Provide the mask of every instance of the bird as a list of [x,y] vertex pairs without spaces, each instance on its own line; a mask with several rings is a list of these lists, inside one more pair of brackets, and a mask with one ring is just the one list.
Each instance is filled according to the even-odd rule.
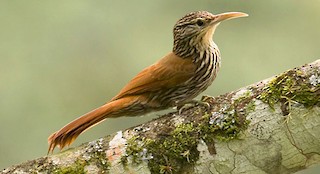
[[110,100],[101,106],[81,116],[63,127],[49,136],[48,141],[49,146],[48,153],[53,153],[55,147],[59,147],[61,151],[65,147],[70,145],[80,134],[92,127],[108,118],[113,118],[125,116],[136,116],[177,106],[182,106],[191,101],[210,86],[215,78],[220,68],[221,62],[221,57],[220,52],[217,46],[213,41],[213,36],[218,25],[223,21],[230,19],[249,16],[242,12],[228,12],[215,15],[206,11],[195,11],[187,14],[177,21],[173,28],[173,50],[155,63],[144,69],[139,73],[121,89],[119,93]]

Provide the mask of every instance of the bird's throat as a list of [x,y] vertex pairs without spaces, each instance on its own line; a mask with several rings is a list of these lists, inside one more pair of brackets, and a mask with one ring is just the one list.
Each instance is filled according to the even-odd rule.
[[204,45],[210,46],[212,44],[213,40],[212,41],[213,37],[213,36],[217,26],[219,25],[217,24],[213,26],[211,26],[207,29],[202,37],[202,41]]

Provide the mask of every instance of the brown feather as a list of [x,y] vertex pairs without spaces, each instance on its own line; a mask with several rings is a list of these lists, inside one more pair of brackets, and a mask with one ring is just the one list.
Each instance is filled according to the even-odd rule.
[[150,92],[158,91],[165,88],[171,88],[184,82],[193,76],[195,72],[196,68],[195,64],[193,63],[191,59],[184,58],[184,59],[178,56],[171,52],[154,64],[148,67],[143,70],[130,81],[112,100],[116,100],[125,96],[135,95]]
[[99,123],[105,119],[112,116],[121,114],[123,113],[117,112],[125,108],[143,97],[139,96],[134,97],[128,97],[116,100],[108,103],[94,110],[87,113],[71,122],[62,128],[58,131],[49,136],[48,140],[49,146],[49,148],[48,153],[53,151],[56,146],[57,146],[61,149],[66,146],[70,145],[79,135],[93,126]]
[[[118,95],[113,98],[110,102],[78,118],[51,135],[48,139],[49,147],[49,152],[53,151],[57,145],[60,149],[70,144],[83,132],[87,130],[91,127],[99,123],[107,118],[114,117],[124,116],[128,110],[126,107],[131,106],[137,101],[143,101],[148,96],[140,94],[161,90],[164,88],[170,88],[185,81],[193,75],[196,67],[195,66],[190,59],[183,59],[177,56],[173,53],[170,53],[156,63],[146,68],[142,71],[123,88]],[[138,111],[130,113],[132,115],[136,115],[149,112],[146,108],[144,111]],[[153,107],[159,107],[159,104],[151,102],[147,104]],[[139,103],[137,103],[137,107],[139,107]]]

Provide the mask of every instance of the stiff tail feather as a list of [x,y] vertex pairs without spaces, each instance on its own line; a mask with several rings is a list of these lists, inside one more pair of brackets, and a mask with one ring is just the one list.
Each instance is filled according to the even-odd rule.
[[48,141],[49,146],[48,153],[52,152],[57,145],[62,150],[65,146],[69,146],[79,135],[93,126],[103,121],[107,118],[121,116],[125,113],[119,112],[119,111],[129,106],[134,102],[137,101],[137,97],[135,100],[133,97],[127,97],[125,98],[121,98],[117,100],[109,102],[102,106],[78,118],[66,125],[62,128],[56,132],[49,136]]

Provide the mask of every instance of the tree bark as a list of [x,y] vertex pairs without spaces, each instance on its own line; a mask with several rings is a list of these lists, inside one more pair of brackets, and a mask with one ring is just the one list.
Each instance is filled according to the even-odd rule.
[[114,135],[110,135],[57,154],[47,156],[3,169],[2,173],[131,173],[261,173],[292,173],[320,163],[320,157],[320,60],[292,69],[273,77],[229,93],[216,97],[204,96],[200,102],[192,107],[184,107],[178,112],[170,113],[144,124],[118,132]]

